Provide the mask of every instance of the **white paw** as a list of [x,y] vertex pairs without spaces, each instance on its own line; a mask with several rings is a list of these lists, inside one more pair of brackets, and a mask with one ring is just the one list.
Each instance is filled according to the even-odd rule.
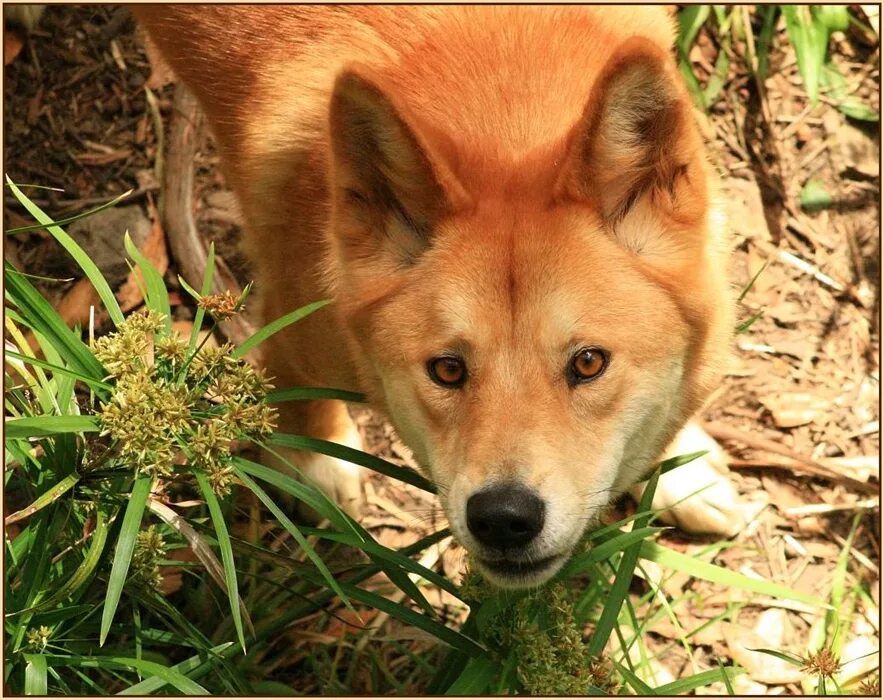
[[[278,448],[277,452],[297,468],[302,478],[321,490],[346,513],[354,518],[359,517],[364,500],[362,489],[362,475],[364,470],[359,466],[343,460],[323,454]],[[363,449],[361,437],[354,424],[346,435],[335,438],[334,442],[359,450]],[[314,523],[318,522],[321,518],[318,513],[304,504],[299,502],[296,507],[302,518]],[[278,460],[271,458],[271,460],[278,465]],[[290,473],[287,467],[280,468]]]
[[[664,455],[664,459],[681,455],[706,450],[707,454],[665,474],[659,480],[652,503],[652,509],[664,509],[660,520],[676,525],[685,532],[711,534],[728,537],[734,536],[757,516],[766,503],[748,502],[740,496],[728,476],[727,458],[718,444],[696,424],[691,422],[682,430]],[[639,499],[645,485],[640,483],[631,490],[633,497]]]

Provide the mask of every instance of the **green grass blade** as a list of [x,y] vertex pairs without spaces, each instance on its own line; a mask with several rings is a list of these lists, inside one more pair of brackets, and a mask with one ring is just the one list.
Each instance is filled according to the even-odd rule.
[[21,320],[32,329],[46,338],[61,356],[65,358],[72,368],[84,375],[100,381],[107,375],[101,364],[94,356],[88,347],[76,333],[66,326],[56,311],[34,287],[13,267],[4,260],[6,294],[21,313]]
[[34,416],[7,420],[4,424],[6,438],[23,439],[69,433],[96,432],[100,429],[96,420],[93,416]]
[[828,30],[813,18],[809,6],[782,5],[781,10],[785,19],[787,32],[794,49],[800,74],[809,98],[813,105],[817,104],[822,70],[824,64],[829,35]]
[[73,487],[81,478],[79,474],[72,473],[49,489],[42,494],[27,507],[9,515],[5,518],[4,523],[6,526],[28,517],[54,502]]
[[301,532],[260,486],[255,483],[244,471],[240,466],[234,464],[234,469],[239,479],[251,490],[273,514],[281,525],[292,535],[298,544],[322,575],[327,585],[340,597],[342,601],[351,611],[355,612],[347,597],[323,561]]
[[324,300],[308,304],[279,318],[260,329],[238,346],[232,355],[238,358],[243,356],[273,335],[288,326],[306,317],[329,304],[332,300]]
[[678,16],[679,30],[676,45],[679,58],[679,68],[691,93],[697,107],[705,112],[708,107],[703,89],[695,75],[691,66],[689,54],[697,35],[709,16],[710,10],[710,5],[687,5],[681,9]]
[[328,498],[321,490],[311,484],[303,483],[292,476],[276,469],[239,457],[234,457],[234,464],[238,465],[247,473],[252,476],[268,483],[301,501],[328,520],[339,529],[352,531],[358,536],[362,535],[353,529],[351,522],[335,503]]
[[[66,218],[55,220],[54,223],[57,226],[65,226],[76,221],[87,218],[102,211],[113,207],[131,194],[134,190],[131,189],[105,203],[94,208]],[[46,227],[42,224],[34,224],[5,230],[5,235],[11,235],[31,231],[40,230]]]
[[800,657],[794,656],[775,650],[764,648],[747,648],[748,650],[765,654],[775,657],[792,665],[799,667],[804,666],[804,661]]
[[6,180],[9,187],[15,197],[28,211],[67,251],[76,261],[93,285],[115,325],[121,324],[124,318],[117,301],[105,278],[99,269],[80,246],[48,216],[17,188],[7,175]]
[[[183,279],[179,276],[179,280],[184,288],[198,300],[202,296],[208,295],[212,289],[215,265],[215,251],[214,242],[210,242],[205,271],[201,290],[201,294],[194,294],[193,290],[189,287]],[[189,342],[188,354],[192,354],[196,348],[200,332],[205,315],[205,309],[201,306],[197,306],[196,312]]]
[[750,290],[752,289],[760,276],[768,266],[770,260],[765,260],[751,279],[743,288],[737,299],[738,303],[742,301]]
[[749,330],[750,327],[759,319],[764,315],[764,310],[760,310],[738,325],[735,329],[735,334],[741,334]]
[[721,658],[716,659],[721,679],[725,686],[728,695],[733,696],[736,694],[732,683],[731,673],[728,672],[722,663]]
[[358,403],[362,403],[366,402],[366,397],[362,394],[338,389],[317,387],[299,387],[287,389],[269,391],[265,399],[271,403],[294,400],[306,400],[333,399]]
[[678,14],[678,33],[677,44],[680,51],[687,55],[690,51],[701,28],[708,18],[711,9],[710,5],[698,4],[696,5],[687,5],[680,10]]
[[413,470],[396,465],[370,454],[342,445],[329,441],[302,436],[280,433],[276,433],[270,438],[269,443],[284,447],[320,453],[334,457],[369,468],[380,473],[410,484],[431,493],[436,493],[436,486]]
[[768,71],[770,50],[775,31],[776,21],[779,9],[777,5],[756,5],[756,12],[761,18],[761,27],[758,39],[756,43],[757,47],[758,65],[758,80],[763,83],[767,76]]
[[[397,588],[405,594],[413,601],[417,603],[428,615],[435,617],[436,611],[425,597],[411,578],[399,569],[394,567],[386,566],[384,561],[379,562],[387,575]],[[378,561],[374,556],[373,560]]]
[[159,663],[135,658],[112,656],[80,656],[76,655],[66,656],[48,656],[49,663],[54,667],[67,666],[85,668],[96,668],[108,671],[112,669],[133,670],[138,672],[147,677],[157,677],[185,694],[192,695],[209,695],[208,691],[203,687],[175,670]]
[[59,589],[48,598],[37,605],[36,610],[48,610],[64,600],[87,582],[99,564],[106,544],[110,526],[104,510],[100,507],[97,511],[95,527],[91,539],[91,545],[83,561],[77,569],[62,585]]
[[655,690],[655,694],[668,696],[683,695],[699,688],[704,687],[716,682],[722,681],[722,675],[730,682],[737,676],[746,673],[744,669],[735,667],[723,668],[706,671],[659,686]]
[[221,553],[228,596],[232,616],[238,639],[244,653],[246,649],[240,605],[239,592],[230,538],[222,511],[219,502],[204,473],[197,471],[195,475],[201,491],[207,503]]
[[613,665],[633,689],[637,695],[644,696],[656,696],[658,692],[642,681],[631,669],[612,660]]
[[101,381],[93,379],[81,373],[53,363],[24,355],[14,351],[8,350],[5,353],[8,357],[20,360],[26,364],[49,370],[60,375],[73,378],[82,382],[87,385],[100,391],[110,391],[111,385]]
[[[640,540],[626,547],[623,552],[610,593],[606,601],[599,619],[588,645],[588,653],[592,656],[598,656],[602,653],[614,627],[621,608],[628,592],[641,549],[647,542]],[[638,505],[638,511],[649,511],[660,474],[659,467],[649,479]],[[633,530],[639,530],[647,526],[651,516],[647,515],[634,520]]]
[[99,645],[104,645],[124,587],[145,508],[153,481],[152,477],[142,476],[135,480],[126,509],[117,543],[107,589],[101,623]]
[[458,678],[445,690],[445,695],[474,696],[485,695],[490,684],[498,670],[497,664],[488,656],[479,656],[470,659]]
[[487,654],[487,650],[471,638],[405,606],[379,595],[345,582],[340,582],[341,586],[350,598],[382,611],[407,624],[427,632],[440,641],[453,648],[458,649],[472,656],[479,656]]
[[[210,648],[207,652],[198,654],[169,668],[169,670],[181,675],[185,676],[195,671],[205,664],[212,662],[212,656],[218,654],[234,644],[232,641]],[[169,682],[158,676],[153,676],[131,686],[116,694],[121,695],[148,695],[164,687]]]
[[390,549],[376,542],[366,533],[362,538],[358,539],[347,533],[338,533],[325,530],[320,530],[315,533],[320,538],[342,543],[362,550],[376,561],[380,559],[421,577],[457,598],[461,598],[460,590],[450,580],[436,572],[431,570],[396,550]]
[[573,557],[562,570],[560,578],[568,578],[589,569],[592,565],[600,562],[627,548],[635,543],[640,542],[666,529],[661,527],[643,527],[622,533],[594,547],[588,552]]
[[641,544],[641,558],[655,562],[664,567],[685,573],[692,576],[731,587],[749,591],[776,598],[798,601],[825,609],[830,607],[824,602],[814,597],[768,581],[751,578],[716,565],[707,563],[690,556],[671,550],[653,542],[646,541]]
[[146,287],[146,303],[149,308],[163,315],[166,333],[171,331],[171,312],[168,292],[162,276],[153,264],[139,251],[126,230],[124,237],[124,246],[128,254],[135,262],[142,273]]
[[718,31],[722,35],[721,46],[715,61],[713,73],[710,76],[706,86],[703,90],[703,100],[707,109],[714,103],[725,84],[730,66],[730,54],[729,56],[730,43],[729,32]]
[[694,452],[675,456],[662,461],[657,466],[661,475],[665,474],[672,470],[689,463],[707,454],[706,450]]
[[48,692],[48,668],[46,658],[43,654],[24,654],[26,664],[25,668],[24,691],[25,695],[46,695]]

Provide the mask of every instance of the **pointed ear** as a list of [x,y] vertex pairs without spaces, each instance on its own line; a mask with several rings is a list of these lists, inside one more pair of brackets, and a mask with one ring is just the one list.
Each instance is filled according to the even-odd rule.
[[465,203],[466,195],[462,187],[439,157],[433,153],[416,127],[415,119],[383,92],[366,68],[352,67],[343,72],[335,83],[330,106],[330,135],[333,157],[332,185],[339,205],[356,218],[358,225],[351,228],[351,235],[361,237],[364,246],[381,244],[392,249],[403,261],[413,260],[429,245],[434,226],[440,219]]
[[[706,211],[706,192],[700,139],[693,121],[691,102],[681,84],[674,61],[666,52],[646,39],[635,37],[624,42],[613,55],[597,80],[581,119],[571,134],[568,153],[558,185],[558,194],[567,198],[592,202],[615,231],[633,209],[642,209],[646,217],[650,205],[655,216],[673,219],[682,226],[696,224]],[[642,245],[629,234],[630,247]]]

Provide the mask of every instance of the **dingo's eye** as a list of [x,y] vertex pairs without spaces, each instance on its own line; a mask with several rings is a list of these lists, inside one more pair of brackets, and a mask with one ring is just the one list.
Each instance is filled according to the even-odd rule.
[[442,356],[430,360],[427,365],[427,370],[432,380],[441,386],[448,388],[458,388],[464,384],[467,376],[466,365],[462,359],[454,356]]
[[601,375],[607,366],[608,362],[608,356],[606,352],[600,348],[590,347],[579,350],[572,358],[568,371],[568,381],[573,385],[585,382],[593,379]]

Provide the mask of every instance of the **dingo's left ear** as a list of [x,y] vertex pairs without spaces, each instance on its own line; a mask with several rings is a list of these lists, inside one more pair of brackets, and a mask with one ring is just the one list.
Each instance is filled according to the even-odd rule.
[[[594,203],[616,232],[618,226],[643,197],[649,196],[654,213],[684,226],[696,224],[706,211],[706,194],[700,138],[694,123],[690,99],[681,85],[674,60],[662,49],[642,37],[633,37],[618,48],[597,79],[581,119],[571,134],[567,160],[559,181],[558,196]],[[642,245],[631,236],[624,243],[633,248]]]
[[428,244],[435,222],[464,203],[467,195],[438,155],[433,153],[417,127],[415,118],[401,105],[395,105],[390,94],[385,94],[366,67],[351,67],[339,76],[334,87],[330,108],[330,136],[334,160],[332,176],[333,195],[343,206],[351,209],[361,224],[351,231],[350,243],[362,248],[361,253],[371,255],[391,245],[399,258],[406,261],[414,259]]

